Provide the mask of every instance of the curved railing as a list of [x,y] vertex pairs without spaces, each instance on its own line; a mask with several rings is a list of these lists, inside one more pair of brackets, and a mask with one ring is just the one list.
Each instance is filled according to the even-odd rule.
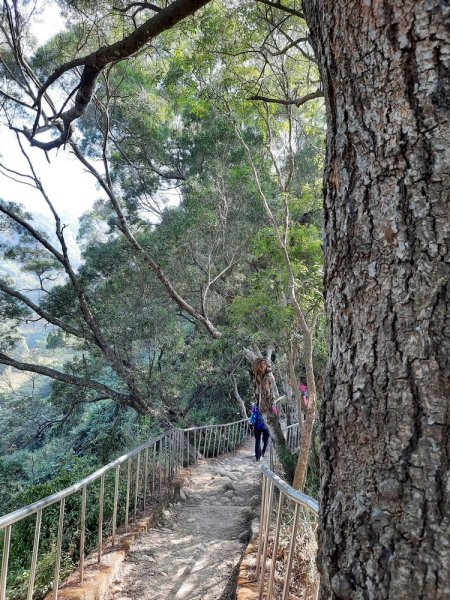
[[[314,499],[294,489],[273,472],[269,467],[263,464],[261,468],[262,476],[262,489],[260,522],[257,555],[256,574],[258,582],[258,599],[265,597],[269,600],[276,598],[288,599],[289,595],[293,562],[299,525],[299,516],[301,507],[316,517],[318,515],[319,505]],[[284,566],[284,579],[282,595],[278,595],[274,588],[274,583],[277,563],[282,560],[278,555],[281,526],[284,518],[289,522],[288,528],[290,533],[289,548],[286,562]],[[267,566],[268,548],[270,544],[271,550],[271,558]],[[278,495],[278,502],[276,510],[274,512],[274,501]],[[268,580],[266,586],[266,578],[268,574]]]
[[[145,511],[148,501],[159,495],[181,468],[197,462],[199,457],[212,457],[234,449],[247,437],[249,431],[247,419],[231,423],[180,429],[174,428],[132,450],[67,488],[34,503],[19,509],[0,518],[0,531],[3,535],[2,563],[0,581],[0,600],[6,600],[9,553],[14,526],[35,514],[34,537],[27,590],[27,600],[32,600],[34,590],[44,512],[52,506],[59,507],[56,539],[53,582],[53,599],[57,600],[60,580],[61,560],[63,546],[65,507],[67,501],[80,494],[79,539],[79,579],[83,582],[86,548],[93,550],[92,540],[87,540],[87,512],[89,486],[94,491],[98,502],[98,518],[95,536],[98,560],[100,564],[105,546],[104,541],[107,537],[114,548],[118,528],[121,524],[128,531],[130,521],[136,520],[139,510]],[[110,522],[105,520],[105,485],[109,495],[113,496]],[[109,473],[114,477],[107,480]],[[118,514],[123,515],[123,521]]]

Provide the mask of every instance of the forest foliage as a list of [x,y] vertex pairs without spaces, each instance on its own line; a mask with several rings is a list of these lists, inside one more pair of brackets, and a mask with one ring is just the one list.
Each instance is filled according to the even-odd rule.
[[[0,426],[5,433],[0,441],[1,514],[24,504],[64,482],[68,483],[171,424],[185,425],[231,421],[241,414],[235,388],[249,406],[252,393],[243,347],[276,348],[274,370],[281,391],[289,394],[288,357],[293,360],[299,378],[305,375],[301,355],[302,339],[286,297],[287,271],[259,197],[259,184],[280,224],[289,210],[289,237],[287,244],[299,301],[306,315],[315,315],[314,360],[319,386],[325,362],[324,316],[322,307],[321,188],[324,145],[324,107],[320,97],[298,105],[286,101],[312,94],[321,86],[303,22],[253,2],[231,4],[211,2],[201,13],[154,38],[150,50],[105,70],[98,79],[95,97],[77,126],[76,152],[97,169],[120,202],[128,224],[143,251],[154,258],[179,294],[221,332],[214,340],[196,319],[174,302],[160,280],[126,239],[116,211],[100,188],[94,207],[81,218],[77,238],[82,260],[71,258],[73,270],[107,348],[112,349],[120,368],[93,341],[80,310],[78,294],[63,263],[11,216],[11,212],[28,222],[52,246],[58,242],[54,224],[43,224],[39,213],[49,206],[36,207],[36,214],[28,214],[17,204],[1,200],[2,255],[9,269],[0,276],[1,352],[19,361],[51,367],[78,382],[51,381],[38,373],[20,375],[9,366],[3,367]],[[60,4],[71,26],[37,49],[25,29],[27,59],[36,77],[41,81],[64,60],[92,50],[134,28],[128,16],[110,10],[109,3],[72,2]],[[0,75],[11,94],[25,97],[25,84],[15,72],[14,57],[4,43]],[[27,280],[28,298],[54,319],[33,324],[37,314],[9,291]],[[27,111],[4,101],[2,121],[11,128],[24,121]],[[145,409],[136,410],[125,401],[128,393],[145,399]],[[118,394],[113,400],[88,384],[93,381]],[[40,332],[34,348],[25,346],[32,326]],[[72,83],[70,74],[60,84],[55,96],[66,93]],[[97,27],[86,32],[94,14],[98,15]],[[278,182],[290,177],[283,191]]]

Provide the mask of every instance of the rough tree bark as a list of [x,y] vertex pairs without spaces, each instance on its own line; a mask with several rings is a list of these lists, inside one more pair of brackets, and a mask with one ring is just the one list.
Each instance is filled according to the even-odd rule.
[[450,598],[449,503],[448,487],[449,431],[449,232],[448,203],[450,184],[450,11],[448,3],[435,0],[401,0],[338,2],[331,0],[304,0],[303,5],[322,73],[328,113],[327,154],[325,177],[326,306],[329,322],[329,361],[324,404],[321,416],[322,480],[320,500],[319,567],[322,576],[321,599],[439,599]]

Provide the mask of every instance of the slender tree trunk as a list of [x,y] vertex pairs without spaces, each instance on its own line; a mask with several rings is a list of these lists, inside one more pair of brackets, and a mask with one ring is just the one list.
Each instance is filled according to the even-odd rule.
[[241,396],[240,396],[235,376],[232,372],[230,375],[233,385],[233,391],[235,398],[239,405],[241,412],[243,418],[245,419],[248,417],[247,412],[247,408],[246,410],[245,404]]
[[[287,353],[289,354],[284,356],[282,360],[283,364],[281,375],[285,397],[286,413],[286,423],[288,426],[297,422],[301,423],[297,417],[297,411],[296,396],[294,393],[294,386],[297,380],[292,378],[292,374],[291,353]],[[279,415],[280,417],[280,410]]]
[[303,4],[322,74],[328,113],[327,154],[325,177],[326,304],[329,323],[329,360],[321,422],[321,483],[319,540],[320,598],[442,600],[450,598],[449,503],[449,305],[449,255],[450,229],[448,207],[450,183],[450,12],[448,3],[436,0],[401,0],[338,2],[334,0],[304,0]]
[[294,345],[296,341],[292,341],[288,355],[289,359],[289,371],[291,384],[293,392],[293,396],[296,404],[297,420],[300,432],[302,432],[304,423],[303,418],[305,411],[302,398],[298,388],[298,381],[295,370],[296,364],[296,357],[297,353],[296,349]]
[[295,489],[303,490],[305,484],[309,458],[309,454],[312,442],[312,436],[317,404],[312,352],[313,348],[312,332],[309,329],[304,335],[304,350],[303,354],[306,370],[306,376],[308,391],[308,403],[305,421],[302,428],[298,461],[296,467],[293,485]]

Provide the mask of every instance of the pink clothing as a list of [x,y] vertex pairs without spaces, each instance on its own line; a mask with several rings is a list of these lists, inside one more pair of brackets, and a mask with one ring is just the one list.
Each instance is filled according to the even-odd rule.
[[307,406],[308,402],[308,393],[307,386],[304,384],[302,383],[298,385],[298,390],[299,390],[305,406]]

